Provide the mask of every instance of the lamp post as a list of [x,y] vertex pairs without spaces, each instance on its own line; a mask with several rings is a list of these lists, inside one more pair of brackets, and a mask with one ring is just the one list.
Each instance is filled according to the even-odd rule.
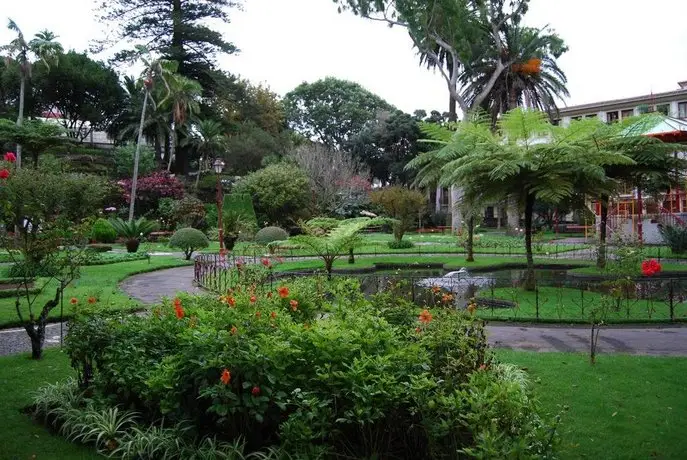
[[223,201],[223,197],[222,186],[221,182],[220,175],[225,165],[224,161],[220,158],[216,158],[213,164],[213,167],[216,174],[217,182],[216,189],[217,187],[217,198],[218,224],[219,240],[220,250],[220,254],[223,255],[225,251],[224,242],[223,217],[222,215]]

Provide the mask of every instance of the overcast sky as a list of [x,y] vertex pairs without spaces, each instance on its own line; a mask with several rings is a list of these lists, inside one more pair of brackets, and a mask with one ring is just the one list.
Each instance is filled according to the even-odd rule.
[[[418,66],[418,59],[405,32],[399,28],[390,29],[381,23],[371,22],[346,13],[338,14],[332,0],[245,0],[243,11],[231,11],[232,24],[220,26],[222,32],[242,50],[240,54],[219,59],[223,68],[256,82],[266,83],[281,96],[303,81],[312,81],[329,75],[356,81],[407,112],[419,109],[447,111],[447,92],[442,77]],[[560,66],[567,75],[571,97],[565,104],[571,105],[677,89],[677,81],[687,80],[687,0],[532,0],[526,21],[528,25],[539,26],[549,25],[564,38],[571,50],[560,59]],[[95,0],[0,0],[0,15],[13,18],[28,36],[45,27],[55,32],[64,47],[85,50],[90,40],[103,35],[103,28],[94,19]],[[4,27],[0,32],[0,43],[6,43],[12,36]]]

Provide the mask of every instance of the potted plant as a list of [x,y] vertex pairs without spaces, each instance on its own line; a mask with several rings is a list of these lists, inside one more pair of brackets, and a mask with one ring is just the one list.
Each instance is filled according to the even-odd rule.
[[125,244],[128,252],[133,253],[137,252],[141,239],[147,236],[152,232],[157,229],[157,222],[148,220],[142,217],[137,220],[129,222],[120,218],[112,219],[110,222],[119,235],[125,239]]
[[230,250],[234,248],[236,242],[242,233],[250,230],[250,226],[248,222],[240,213],[234,212],[228,212],[223,218],[223,223],[224,231],[223,240],[225,249]]

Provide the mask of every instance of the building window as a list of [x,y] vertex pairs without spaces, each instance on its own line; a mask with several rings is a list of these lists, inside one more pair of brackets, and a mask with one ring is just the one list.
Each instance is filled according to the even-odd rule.
[[624,119],[631,117],[634,115],[634,110],[632,109],[626,109],[621,111],[621,118]]
[[678,117],[683,119],[687,119],[687,102],[682,102],[678,103]]
[[661,104],[656,106],[656,111],[664,115],[668,116],[669,114],[669,104]]
[[596,114],[589,114],[584,117],[587,119],[591,119],[598,118],[598,115]]
[[607,123],[610,123],[617,122],[619,118],[617,110],[612,112],[607,112],[606,115],[606,119]]

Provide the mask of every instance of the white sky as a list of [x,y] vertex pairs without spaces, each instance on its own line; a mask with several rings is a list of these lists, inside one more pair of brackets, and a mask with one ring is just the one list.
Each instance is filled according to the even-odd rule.
[[[441,76],[418,66],[418,59],[405,32],[398,28],[390,29],[383,24],[364,20],[349,13],[338,14],[332,0],[245,0],[243,11],[231,11],[232,24],[220,26],[226,37],[241,49],[241,54],[220,59],[221,67],[256,82],[266,83],[279,94],[284,94],[303,81],[312,81],[329,75],[356,81],[408,113],[418,108],[445,111],[447,107],[447,92]],[[571,97],[566,104],[571,105],[676,89],[678,81],[687,80],[687,0],[532,0],[526,23],[535,26],[550,25],[565,39],[570,49],[559,61],[568,78]],[[12,17],[28,36],[45,27],[54,31],[65,48],[85,50],[90,40],[101,36],[104,28],[95,22],[93,10],[96,0],[0,0],[0,20]],[[12,35],[3,27],[0,31],[0,43],[6,43]]]

